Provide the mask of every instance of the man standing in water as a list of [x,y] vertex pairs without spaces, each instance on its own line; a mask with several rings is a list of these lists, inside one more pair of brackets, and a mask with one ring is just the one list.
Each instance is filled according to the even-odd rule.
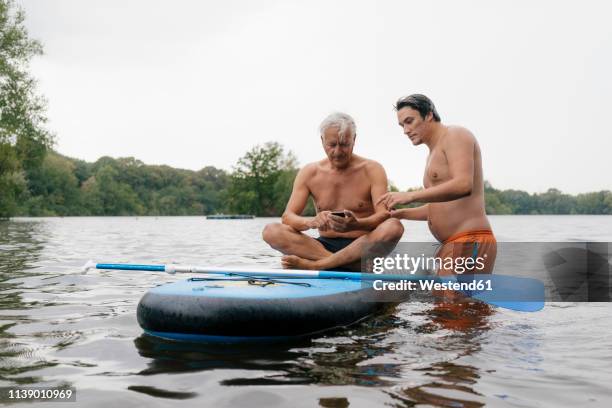
[[[414,94],[398,100],[395,106],[400,127],[415,147],[424,143],[429,149],[423,180],[424,189],[416,191],[386,193],[376,202],[391,210],[392,217],[411,220],[427,220],[432,234],[442,244],[435,257],[472,258],[483,257],[485,268],[471,273],[491,273],[495,261],[497,244],[485,211],[484,190],[481,151],[475,138],[469,130],[456,126],[447,126],[441,123],[440,117],[432,101],[426,95]],[[393,210],[396,205],[420,202],[425,204],[419,207]],[[455,272],[451,269],[441,268],[436,272],[440,275],[449,275]]]
[[[383,252],[390,252],[402,236],[403,228],[400,221],[391,217],[383,204],[374,204],[387,190],[387,179],[385,171],[379,163],[353,154],[356,133],[354,120],[345,113],[334,113],[325,118],[320,127],[321,142],[327,158],[307,165],[299,171],[294,182],[293,190],[280,223],[268,224],[263,231],[263,238],[269,245],[283,253],[282,267],[292,269],[309,269],[322,270],[329,269],[360,270],[362,253],[365,245],[378,247]],[[305,217],[301,215],[310,197],[314,200],[317,213],[316,217]],[[314,239],[303,232],[309,229],[318,229],[320,236]]]

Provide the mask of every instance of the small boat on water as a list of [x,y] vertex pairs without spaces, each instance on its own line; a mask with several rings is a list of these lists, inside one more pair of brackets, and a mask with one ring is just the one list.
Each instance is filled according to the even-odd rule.
[[210,215],[206,216],[206,219],[216,220],[225,219],[254,219],[255,217],[254,215],[242,214],[213,214],[215,215]]

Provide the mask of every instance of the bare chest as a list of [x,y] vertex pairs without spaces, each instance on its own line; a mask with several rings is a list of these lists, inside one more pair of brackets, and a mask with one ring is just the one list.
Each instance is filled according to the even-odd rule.
[[424,174],[423,184],[426,188],[448,180],[450,177],[448,162],[446,156],[442,150],[435,150],[428,156]]
[[360,171],[347,175],[340,176],[324,172],[319,173],[308,182],[309,189],[314,199],[317,211],[332,210],[340,210],[347,209],[359,214],[369,213],[373,212],[373,205],[371,195],[371,184],[365,173]]

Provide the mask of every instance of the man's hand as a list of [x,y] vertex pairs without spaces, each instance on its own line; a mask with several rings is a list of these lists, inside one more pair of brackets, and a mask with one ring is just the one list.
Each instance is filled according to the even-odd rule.
[[359,229],[359,222],[355,216],[354,213],[348,210],[344,210],[345,217],[342,217],[331,214],[328,216],[330,229],[337,232],[345,232],[354,230]]
[[392,210],[396,206],[402,204],[408,204],[416,200],[415,199],[414,192],[388,192],[380,197],[376,203],[376,205],[383,204],[388,210]]
[[390,211],[390,217],[394,218],[401,219],[407,218],[407,214],[409,214],[409,212],[405,210],[411,210],[409,209],[403,208],[405,209],[391,210]]
[[309,229],[318,229],[321,231],[327,231],[330,227],[329,222],[329,218],[332,211],[320,211],[308,224]]

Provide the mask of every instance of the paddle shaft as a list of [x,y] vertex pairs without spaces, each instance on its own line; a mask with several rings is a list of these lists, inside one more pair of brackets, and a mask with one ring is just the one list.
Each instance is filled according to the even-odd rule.
[[88,269],[92,268],[106,270],[128,270],[141,271],[164,272],[172,274],[177,273],[195,273],[218,274],[224,275],[231,274],[239,274],[245,276],[262,276],[282,278],[307,279],[338,279],[361,280],[369,281],[372,280],[380,280],[391,281],[432,279],[439,280],[438,278],[429,276],[417,275],[381,274],[354,272],[324,271],[300,270],[273,270],[232,268],[222,267],[209,267],[189,265],[175,265],[171,264],[165,265],[120,264],[110,264],[102,263],[94,264],[93,262],[87,264],[85,268]]

